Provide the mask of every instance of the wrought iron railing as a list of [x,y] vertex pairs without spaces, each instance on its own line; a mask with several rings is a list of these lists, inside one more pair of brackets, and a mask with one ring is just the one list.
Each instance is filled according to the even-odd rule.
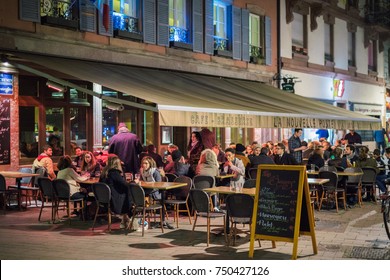
[[214,36],[214,50],[228,50],[228,39],[216,36]]
[[188,34],[188,30],[186,30],[186,29],[174,26],[170,26],[169,31],[169,41],[171,41],[187,43],[189,42]]
[[69,20],[73,20],[77,18],[77,16],[73,15],[72,11],[74,8],[78,0],[41,0],[41,15],[43,16],[47,16],[63,18]]
[[113,13],[113,22],[114,30],[120,30],[130,32],[139,33],[138,23],[139,19],[134,17],[128,16],[120,13],[114,12]]

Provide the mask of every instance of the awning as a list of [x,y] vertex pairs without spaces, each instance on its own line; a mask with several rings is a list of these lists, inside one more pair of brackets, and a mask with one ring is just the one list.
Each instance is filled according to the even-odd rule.
[[196,74],[185,73],[123,65],[77,60],[64,58],[25,54],[21,55],[35,63],[79,79],[96,83],[110,88],[157,104],[160,116],[160,126],[194,126],[260,128],[316,128],[339,129],[374,130],[381,128],[381,123],[379,119],[374,118],[333,106],[311,99],[285,92],[281,90],[255,81],[241,80]]

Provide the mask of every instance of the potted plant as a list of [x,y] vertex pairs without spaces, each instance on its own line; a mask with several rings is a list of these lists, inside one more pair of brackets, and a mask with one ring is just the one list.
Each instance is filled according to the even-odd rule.
[[254,63],[255,64],[264,64],[264,57],[261,51],[261,48],[260,48],[256,46],[251,46],[250,57],[250,62]]

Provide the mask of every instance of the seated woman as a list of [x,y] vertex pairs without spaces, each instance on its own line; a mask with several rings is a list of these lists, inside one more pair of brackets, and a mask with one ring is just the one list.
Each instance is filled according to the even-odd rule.
[[129,214],[131,211],[131,207],[132,203],[130,197],[130,187],[123,176],[123,172],[122,168],[121,161],[118,156],[114,154],[110,154],[108,158],[106,166],[103,169],[99,181],[105,183],[110,187],[111,191],[111,206],[112,211],[118,214],[122,214],[122,220],[120,226],[121,230],[122,229],[126,228],[129,222]]
[[307,164],[308,168],[312,165],[310,164],[314,164],[319,168],[323,167],[325,163],[324,158],[324,151],[322,147],[318,147],[316,148],[315,148],[312,154],[309,158]]
[[219,165],[218,163],[216,154],[210,149],[206,149],[202,151],[199,162],[196,169],[196,175],[205,175],[212,176],[214,177],[219,175]]
[[178,176],[188,176],[190,165],[186,163],[184,158],[179,150],[174,150],[171,155],[168,155],[167,160],[168,164],[166,165],[164,169],[165,173],[170,173],[174,174]]
[[[161,175],[159,171],[156,166],[156,162],[151,157],[147,156],[142,159],[141,164],[140,172],[141,176],[140,180],[147,182],[161,182],[162,180]],[[159,200],[161,199],[161,195],[158,189],[146,189],[145,187],[144,192],[145,190],[145,195],[149,195],[150,196],[155,200]]]
[[330,159],[328,163],[330,167],[331,166],[342,167],[342,149],[338,147],[336,147],[333,151],[330,156]]
[[72,163],[72,159],[68,155],[62,156],[61,156],[58,162],[57,166],[59,170],[58,174],[57,175],[57,179],[61,179],[66,180],[70,187],[70,195],[71,199],[75,199],[82,198],[85,200],[87,196],[87,190],[83,188],[81,188],[78,182],[81,182],[86,180],[90,177],[88,176],[81,176],[75,171],[73,166]]
[[83,154],[82,158],[81,167],[81,174],[89,174],[91,178],[92,177],[95,177],[97,173],[100,176],[101,167],[99,163],[97,161],[95,157],[92,152],[88,151],[85,151]]

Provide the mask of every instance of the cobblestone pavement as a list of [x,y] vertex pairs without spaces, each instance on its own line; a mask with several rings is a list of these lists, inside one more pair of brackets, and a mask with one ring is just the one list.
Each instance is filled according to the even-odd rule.
[[[7,210],[6,215],[0,215],[0,258],[3,260],[56,259],[54,260],[99,259],[125,260],[130,259],[168,260],[173,259],[187,260],[192,259],[211,259],[215,260],[236,259],[248,259],[249,237],[242,233],[235,246],[226,246],[223,235],[212,234],[210,247],[206,246],[206,227],[197,227],[194,233],[187,217],[181,217],[178,229],[171,230],[165,229],[163,234],[159,228],[147,230],[144,237],[137,231],[131,232],[126,236],[124,230],[119,230],[119,222],[114,223],[112,232],[108,234],[106,223],[100,224],[92,231],[92,221],[83,222],[74,216],[71,225],[64,222],[53,224],[49,224],[50,209],[44,209],[42,222],[38,222],[39,208],[29,207],[27,211]],[[317,220],[315,231],[318,248],[318,254],[313,254],[311,238],[307,236],[300,237],[298,243],[298,259],[323,259],[327,260],[338,259],[390,259],[389,253],[390,243],[383,226],[380,210],[380,204],[365,203],[363,208],[356,208],[345,211],[341,209],[338,214],[333,210],[314,211]],[[276,248],[272,248],[270,241],[263,240],[260,247],[255,243],[254,259],[277,260],[291,259],[292,249],[292,243],[276,242]],[[206,222],[201,219],[201,224]],[[170,222],[174,224],[171,217]]]

